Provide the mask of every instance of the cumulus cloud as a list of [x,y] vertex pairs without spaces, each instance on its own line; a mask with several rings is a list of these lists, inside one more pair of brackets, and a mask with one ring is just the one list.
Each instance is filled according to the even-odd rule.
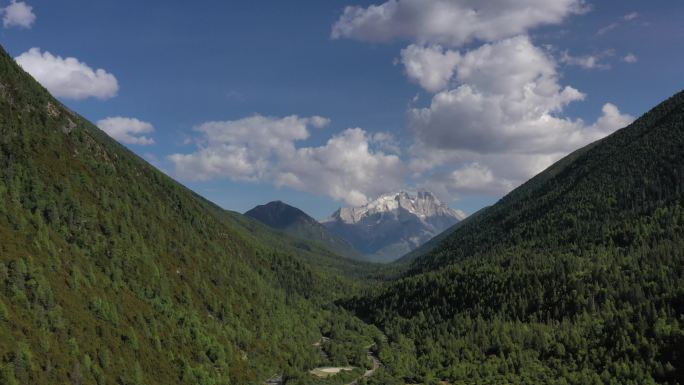
[[96,125],[110,136],[118,141],[126,144],[147,145],[154,144],[154,140],[152,138],[142,135],[154,132],[154,128],[152,124],[133,118],[128,118],[118,116],[120,117],[109,117],[98,121]]
[[611,103],[606,103],[602,108],[602,114],[595,123],[588,128],[588,131],[595,132],[595,138],[589,137],[590,141],[599,139],[611,133],[617,129],[625,127],[634,121],[634,117],[628,114],[624,114],[619,111],[618,107]]
[[[408,78],[433,94],[427,106],[417,106],[417,98],[409,105],[408,118],[413,137],[408,147],[407,168],[414,183],[451,198],[470,193],[504,194],[570,152],[629,124],[634,118],[610,103],[605,103],[599,118],[593,123],[566,116],[567,105],[586,99],[584,93],[569,85],[561,85],[558,64],[594,69],[608,69],[607,59],[616,53],[612,50],[577,56],[551,47],[543,50],[533,44],[527,33],[535,27],[558,24],[571,15],[587,12],[589,8],[583,0],[546,1],[542,0],[509,1],[505,0],[480,1],[470,0],[388,0],[378,5],[346,7],[332,28],[332,38],[347,38],[371,42],[408,41],[409,45],[400,52],[400,59]],[[601,29],[598,34],[604,34],[637,18],[638,13],[629,13]]]
[[73,57],[64,58],[53,55],[49,51],[41,52],[40,48],[31,48],[30,50],[21,54],[15,59],[20,66],[51,92],[54,96],[77,100],[92,97],[103,100],[116,96],[119,88],[117,79],[111,74],[102,69],[93,69],[86,64]]
[[372,42],[385,42],[397,39],[403,39],[423,44],[434,43],[450,46],[459,46],[475,40],[491,41],[524,33],[531,28],[543,25],[560,23],[566,16],[587,11],[583,0],[522,0],[518,1],[500,0],[481,1],[471,0],[390,0],[379,5],[373,5],[366,7],[348,6],[332,28],[332,38],[348,38]]
[[460,150],[447,152],[439,151],[435,158],[439,158],[446,167],[440,167],[426,174],[426,177],[422,179],[421,185],[443,197],[454,199],[469,194],[479,194],[502,195],[510,191],[521,183],[542,171],[567,153],[547,154],[521,154],[499,153],[482,154]]
[[567,145],[567,138],[558,137],[563,132],[569,135],[574,127],[573,123],[554,116],[554,112],[560,111],[566,104],[584,98],[583,94],[571,87],[563,87],[559,85],[554,63],[542,50],[532,45],[527,37],[520,36],[492,44],[486,44],[465,54],[457,67],[457,79],[460,84],[457,88],[440,92],[435,95],[429,107],[411,109],[411,126],[420,141],[433,147],[467,149],[487,152],[504,150],[518,152],[541,146],[547,147],[551,142]]
[[327,195],[351,205],[363,204],[371,197],[402,186],[404,172],[403,164],[397,155],[386,153],[375,145],[390,142],[390,136],[372,136],[360,128],[349,128],[333,136],[323,145],[315,147],[297,146],[297,142],[309,138],[309,127],[320,127],[328,123],[327,119],[317,117],[305,118],[294,116],[278,118],[257,115],[252,117],[230,121],[207,122],[194,128],[200,134],[196,150],[191,153],[170,155],[169,159],[174,165],[176,175],[186,180],[202,180],[226,178],[234,180],[263,181],[286,187]]
[[435,92],[445,88],[452,77],[456,66],[460,59],[460,55],[456,52],[449,50],[444,50],[440,45],[426,46],[420,46],[412,44],[405,48],[401,52],[401,61],[404,65],[407,76],[413,81],[419,84],[428,91]]
[[375,132],[371,137],[370,143],[375,145],[379,149],[387,153],[400,155],[402,151],[398,140],[392,134],[384,132]]
[[[470,191],[479,192],[490,190],[497,192],[498,188],[495,185],[502,182],[495,177],[491,169],[476,162],[466,165],[447,174],[444,178],[440,178],[440,182],[444,184],[449,188],[464,192]],[[509,186],[505,184],[502,188],[508,188]]]
[[9,5],[1,10],[3,17],[3,26],[6,28],[14,27],[31,28],[35,21],[36,17],[31,6],[22,1],[12,0]]
[[[467,193],[505,193],[573,150],[605,136],[631,122],[634,117],[623,113],[612,103],[604,104],[600,117],[593,123],[566,116],[564,112],[568,105],[585,99],[585,95],[571,85],[561,85],[558,63],[590,69],[608,69],[607,59],[616,53],[612,50],[579,56],[549,48],[545,51],[534,45],[527,34],[534,27],[561,23],[569,15],[585,13],[589,8],[583,0],[544,1],[540,0],[507,1],[443,0],[388,0],[378,5],[347,7],[332,28],[332,38],[347,38],[371,42],[408,41],[409,45],[400,52],[400,59],[408,78],[433,94],[428,106],[418,107],[415,97],[408,112],[413,141],[408,148],[407,167],[415,184],[425,186],[443,196],[455,197]],[[601,29],[598,34],[604,34],[637,18],[638,14],[630,13]],[[465,46],[473,47],[459,52]]]
[[634,118],[622,113],[612,104],[604,105],[602,115],[595,123],[587,125],[582,120],[563,117],[562,110],[570,103],[583,100],[584,94],[569,86],[561,87],[554,59],[535,45],[524,35],[481,46],[462,55],[456,67],[457,88],[439,92],[434,95],[429,107],[410,109],[410,125],[415,135],[416,141],[411,150],[413,157],[409,166],[415,174],[424,174],[436,169],[428,181],[442,180],[453,196],[457,192],[465,193],[474,191],[503,193],[542,170],[567,153],[600,138],[630,123]]
[[[403,39],[410,42],[399,54],[408,79],[432,94],[428,106],[418,106],[415,98],[408,112],[412,136],[405,152],[394,137],[385,133],[371,134],[359,128],[350,128],[332,136],[324,144],[316,146],[303,145],[312,127],[322,127],[330,123],[326,118],[292,116],[277,118],[258,115],[238,120],[205,123],[196,127],[195,149],[191,152],[169,155],[175,174],[183,179],[200,180],[224,178],[268,183],[327,195],[351,205],[358,205],[381,193],[403,187],[408,180],[412,186],[429,188],[441,196],[452,198],[471,193],[503,194],[575,149],[607,135],[632,121],[633,117],[623,113],[613,104],[606,103],[599,118],[593,123],[564,115],[565,106],[585,99],[584,93],[568,85],[561,85],[557,61],[551,54],[535,46],[526,34],[533,27],[560,23],[567,16],[584,12],[587,8],[583,0],[525,0],[514,2],[503,0],[482,1],[468,0],[389,0],[381,4],[364,7],[347,7],[332,29],[332,37],[381,42]],[[567,51],[558,61],[587,68],[600,68],[607,53],[572,57]],[[461,52],[464,46],[475,42],[480,45]]]

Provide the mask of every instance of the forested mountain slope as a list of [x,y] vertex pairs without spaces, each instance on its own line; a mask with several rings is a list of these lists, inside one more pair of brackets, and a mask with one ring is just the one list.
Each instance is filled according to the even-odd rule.
[[365,259],[346,241],[334,234],[313,218],[301,210],[297,208],[280,201],[274,201],[266,204],[257,206],[246,212],[244,215],[255,219],[273,228],[281,230],[290,235],[297,238],[319,243],[342,256],[359,260]]
[[679,203],[684,187],[684,133],[682,113],[684,101],[684,93],[679,93],[647,113],[628,127],[571,154],[509,194],[456,233],[430,255],[417,262],[416,267],[429,270],[495,247],[525,244],[529,247],[543,249],[559,247],[584,249],[593,245],[624,247],[639,242],[638,230],[625,225],[630,221],[637,221],[654,214],[657,209]]
[[430,253],[454,232],[461,227],[472,221],[481,213],[485,211],[488,208],[486,207],[470,215],[459,222],[448,228],[414,250],[406,254],[396,261],[400,265],[408,264]]
[[565,158],[455,230],[431,252],[415,261],[410,272],[402,279],[346,304],[360,315],[384,329],[390,340],[379,353],[389,372],[410,382],[438,379],[460,384],[498,383],[553,384],[684,384],[684,93],[679,93],[620,131]]
[[[0,49],[0,384],[238,384],[261,383],[275,373],[302,373],[321,362],[320,351],[312,345],[323,333],[355,322],[335,307],[321,306],[352,285],[341,273],[362,270],[363,266],[347,267],[329,252],[319,254],[307,242],[286,240],[279,235],[249,231],[260,225],[222,210],[165,176],[54,99]],[[365,349],[360,346],[354,359],[365,359]],[[357,334],[367,330],[357,324]]]

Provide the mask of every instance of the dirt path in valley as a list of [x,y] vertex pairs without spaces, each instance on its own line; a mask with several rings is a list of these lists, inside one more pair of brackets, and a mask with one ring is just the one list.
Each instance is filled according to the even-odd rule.
[[379,359],[375,356],[371,350],[369,350],[367,354],[368,358],[373,362],[373,367],[370,369],[366,370],[366,371],[361,377],[346,385],[358,385],[358,381],[363,378],[367,378],[373,375],[377,369],[381,366],[381,363]]

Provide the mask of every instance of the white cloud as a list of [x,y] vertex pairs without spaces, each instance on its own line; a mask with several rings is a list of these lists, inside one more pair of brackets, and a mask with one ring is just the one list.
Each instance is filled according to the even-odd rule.
[[452,77],[456,66],[460,59],[460,55],[456,52],[449,50],[444,50],[440,45],[426,46],[418,46],[412,44],[401,51],[401,61],[404,65],[407,76],[413,81],[418,83],[425,89],[431,92],[435,92],[445,88]]
[[134,118],[118,117],[108,117],[97,122],[97,126],[104,131],[110,136],[120,142],[127,144],[147,145],[154,144],[154,140],[152,138],[142,135],[151,133],[154,131],[154,127],[149,123]]
[[434,94],[429,107],[410,109],[410,125],[417,140],[411,149],[413,158],[408,165],[415,175],[428,175],[427,182],[436,190],[437,181],[441,180],[451,196],[475,191],[504,193],[545,168],[569,152],[600,138],[626,125],[634,119],[630,116],[623,114],[612,103],[603,106],[603,115],[593,124],[587,125],[581,120],[564,117],[561,112],[570,103],[584,99],[584,95],[573,87],[561,86],[554,59],[531,43],[528,37],[520,36],[485,45],[461,55],[461,60],[456,66],[457,87]]
[[490,186],[496,182],[494,175],[488,167],[480,165],[479,163],[471,163],[450,173],[447,177],[446,183],[452,187],[458,189],[459,191],[468,190],[481,191],[490,188]]
[[588,138],[591,140],[596,140],[611,133],[617,129],[625,127],[633,122],[635,118],[630,115],[621,113],[618,108],[618,107],[611,103],[606,103],[602,108],[602,114],[594,124],[588,128],[589,131],[596,132],[596,139]]
[[[571,151],[603,137],[631,122],[634,117],[622,113],[614,104],[604,103],[601,116],[593,123],[566,116],[565,109],[571,103],[584,100],[585,95],[574,87],[560,84],[559,63],[590,69],[609,69],[606,59],[616,54],[613,50],[575,57],[565,50],[554,59],[554,48],[548,48],[548,53],[533,44],[527,34],[532,28],[560,23],[568,16],[589,11],[585,1],[505,0],[480,1],[474,0],[388,0],[382,4],[365,7],[347,7],[332,28],[332,37],[374,42],[386,42],[399,39],[408,40],[410,45],[400,52],[407,77],[435,95],[426,107],[416,107],[418,99],[414,98],[408,110],[409,124],[414,136],[408,150],[407,168],[415,185],[424,186],[443,196],[455,197],[471,193],[503,194],[544,169]],[[599,30],[599,34],[604,34],[639,16],[633,12]],[[476,46],[464,52],[455,51],[467,45]]]
[[389,154],[395,154],[400,155],[402,151],[399,142],[392,134],[384,132],[375,132],[371,137],[370,143],[376,145],[378,149],[379,149]]
[[64,58],[53,55],[48,51],[43,52],[38,48],[33,48],[15,58],[19,65],[52,93],[56,96],[77,100],[93,97],[104,100],[116,96],[119,88],[117,79],[111,74],[102,69],[94,70],[86,64],[73,57]]
[[575,56],[569,54],[568,50],[561,52],[560,62],[568,65],[577,66],[586,69],[610,69],[610,64],[604,62],[603,60],[614,55],[615,54],[614,50],[607,50],[596,54]]
[[276,118],[257,115],[239,120],[204,123],[194,129],[202,135],[198,141],[198,148],[190,154],[174,154],[168,157],[175,167],[175,174],[183,179],[202,180],[226,178],[236,180],[263,181],[300,190],[323,194],[352,205],[364,204],[368,198],[402,186],[404,172],[402,163],[397,155],[385,153],[374,145],[389,142],[391,137],[381,135],[372,137],[360,128],[351,128],[331,137],[324,145],[316,147],[297,146],[297,142],[309,138],[308,126],[319,127],[328,123],[327,119],[318,117],[302,118],[295,116]]
[[[605,136],[634,120],[610,103],[604,104],[601,117],[591,124],[565,116],[564,111],[568,104],[585,99],[585,95],[573,87],[561,85],[558,64],[553,56],[533,44],[525,33],[536,26],[560,23],[566,16],[587,11],[583,0],[522,0],[518,2],[495,0],[485,2],[473,0],[389,0],[384,3],[367,7],[348,7],[333,27],[332,36],[377,42],[405,39],[411,44],[401,51],[400,58],[408,78],[433,94],[428,106],[415,107],[419,100],[415,97],[409,109],[409,124],[413,135],[404,164],[399,142],[387,133],[370,134],[359,128],[351,128],[334,135],[324,145],[303,146],[311,127],[322,127],[330,123],[326,118],[274,117],[255,116],[238,120],[206,123],[194,128],[198,133],[194,152],[169,155],[176,175],[184,179],[201,180],[224,178],[268,183],[327,195],[351,205],[363,204],[370,197],[405,186],[407,179],[413,186],[425,186],[442,196],[453,198],[463,194],[482,193],[503,194],[575,149]],[[566,52],[564,63],[599,69],[608,53],[575,57]],[[479,40],[485,44],[463,52],[456,52],[459,47]]]
[[583,12],[587,9],[583,0],[521,0],[517,1],[503,0],[480,1],[476,0],[390,0],[379,5],[372,5],[366,8],[357,6],[348,6],[332,28],[332,38],[348,38],[373,42],[385,42],[397,39],[404,39],[422,44],[435,43],[450,46],[459,46],[475,40],[491,41],[523,33],[537,26],[560,23],[567,16]]
[[36,17],[31,6],[22,1],[12,0],[8,6],[2,9],[3,17],[3,26],[6,28],[14,27],[31,28],[35,21]]
[[630,63],[635,63],[638,61],[638,57],[632,53],[628,53],[623,59],[623,61],[632,64]]
[[440,92],[434,96],[429,107],[411,109],[411,125],[420,141],[436,148],[454,148],[476,150],[482,152],[506,150],[520,152],[552,142],[567,143],[566,139],[558,137],[560,133],[572,131],[573,123],[556,117],[554,113],[560,111],[566,104],[583,98],[583,94],[571,87],[562,88],[559,84],[554,62],[541,50],[532,45],[527,37],[520,36],[492,44],[486,44],[465,54],[457,67],[457,80],[461,83],[457,88]]
[[633,12],[626,14],[621,18],[617,21],[611,23],[601,28],[597,31],[597,35],[603,35],[614,30],[619,27],[624,23],[628,23],[633,21],[640,16],[637,12]]

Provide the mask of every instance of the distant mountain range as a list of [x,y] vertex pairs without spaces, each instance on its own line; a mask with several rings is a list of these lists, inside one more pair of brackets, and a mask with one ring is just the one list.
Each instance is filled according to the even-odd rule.
[[255,207],[244,214],[257,220],[273,228],[281,230],[290,235],[299,238],[319,243],[342,256],[357,259],[363,259],[359,252],[357,252],[351,244],[333,233],[314,219],[301,210],[280,201],[274,201],[269,203]]
[[316,242],[324,246],[342,256],[376,262],[391,262],[411,252],[466,217],[464,213],[450,208],[435,197],[431,192],[423,191],[413,194],[403,191],[385,194],[363,206],[350,208],[340,208],[320,223],[301,210],[280,201],[276,201],[255,207],[244,214],[273,228],[281,230],[290,235],[298,238]]
[[328,229],[347,241],[358,251],[372,261],[381,262],[390,262],[415,249],[466,217],[464,213],[452,209],[440,201],[431,192],[423,191],[413,194],[404,191],[400,192],[385,194],[363,206],[352,208],[340,208],[329,217],[323,220],[322,224]]

